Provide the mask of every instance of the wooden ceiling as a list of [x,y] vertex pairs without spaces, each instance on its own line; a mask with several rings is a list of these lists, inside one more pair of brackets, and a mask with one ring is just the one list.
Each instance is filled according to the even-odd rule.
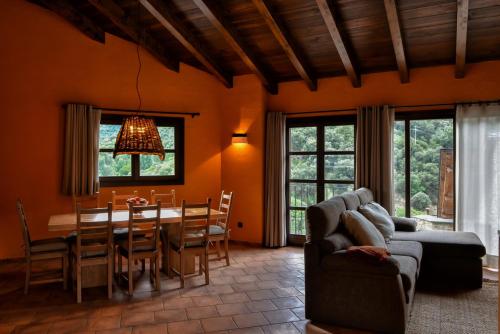
[[402,84],[411,80],[411,68],[455,63],[455,76],[460,79],[466,75],[466,63],[500,59],[500,0],[169,0],[28,0],[55,12],[69,21],[89,37],[99,42],[105,43],[105,32],[139,43],[170,70],[179,71],[179,61],[212,73],[227,87],[231,87],[233,75],[255,73],[270,93],[277,93],[279,81],[302,80],[312,90],[317,89],[317,78],[346,75],[354,87],[361,87],[363,73],[398,70]]

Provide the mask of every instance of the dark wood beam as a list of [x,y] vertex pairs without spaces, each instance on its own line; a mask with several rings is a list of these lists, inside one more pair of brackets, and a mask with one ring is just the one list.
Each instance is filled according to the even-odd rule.
[[457,21],[456,44],[456,57],[455,78],[463,78],[465,75],[466,53],[467,36],[468,14],[469,0],[457,0]]
[[271,6],[267,0],[253,0],[253,2],[266,22],[274,36],[281,46],[292,64],[303,80],[304,80],[311,91],[317,90],[317,80],[310,69],[307,65],[303,57],[299,52],[297,48],[292,41],[291,37],[279,18],[272,12]]
[[384,0],[385,9],[388,22],[390,30],[392,41],[396,59],[401,83],[409,83],[409,73],[406,60],[404,45],[398,14],[398,12],[396,4],[396,0]]
[[248,67],[261,81],[268,91],[272,94],[276,94],[278,90],[276,81],[265,71],[261,63],[257,59],[257,58],[250,49],[242,40],[236,31],[224,16],[222,11],[214,1],[206,0],[194,0],[195,3],[211,23],[223,36],[232,48],[239,56]]
[[357,70],[352,57],[348,50],[347,45],[344,40],[339,29],[338,24],[334,15],[334,10],[331,5],[329,0],[316,0],[318,6],[321,14],[326,25],[343,64],[345,68],[346,72],[352,83],[353,87],[361,87],[361,81],[358,70]]
[[172,14],[172,10],[164,2],[153,0],[138,0],[142,5],[151,15],[157,19],[159,23],[175,37],[187,50],[228,88],[232,88],[232,76],[222,69],[193,34],[186,29],[176,17]]
[[132,39],[136,43],[138,43],[166,67],[176,72],[179,72],[179,61],[168,55],[166,48],[159,43],[153,36],[141,29],[136,21],[131,18],[121,7],[112,0],[87,0],[92,5],[103,15],[115,24],[121,31]]
[[45,0],[28,0],[31,2],[49,10],[57,14],[71,23],[84,34],[93,40],[103,43],[105,42],[105,31],[100,27],[91,19],[79,11],[70,0],[61,0],[57,1]]

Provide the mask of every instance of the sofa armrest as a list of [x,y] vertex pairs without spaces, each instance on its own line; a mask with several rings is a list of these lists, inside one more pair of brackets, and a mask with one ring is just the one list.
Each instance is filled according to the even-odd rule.
[[395,229],[396,231],[415,232],[417,228],[417,222],[416,220],[412,218],[400,217],[395,217],[393,216],[391,217],[395,225]]
[[389,257],[382,261],[365,255],[348,253],[344,250],[342,251],[338,251],[330,255],[325,256],[322,260],[321,264],[323,269],[336,272],[346,272],[370,275],[375,275],[394,276],[400,274],[398,261],[392,257]]

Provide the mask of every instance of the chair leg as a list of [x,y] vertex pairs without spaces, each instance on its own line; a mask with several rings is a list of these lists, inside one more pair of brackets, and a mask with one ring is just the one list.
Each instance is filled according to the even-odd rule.
[[142,269],[141,269],[144,274],[145,270],[145,259],[142,259],[141,263],[142,261]]
[[220,241],[218,240],[215,241],[217,256],[218,261],[219,260],[221,259],[221,256]]
[[199,275],[202,275],[203,271],[202,269],[203,257],[201,253],[200,252],[199,259]]
[[133,294],[133,271],[132,273],[133,262],[132,258],[129,257],[128,262],[128,291],[130,296],[134,295]]
[[108,299],[111,299],[112,297],[113,291],[113,281],[114,261],[114,255],[113,257],[114,252],[112,251],[110,252],[113,253],[108,255],[107,265],[108,271],[107,275],[108,291]]
[[157,291],[161,291],[160,271],[160,257],[158,253],[155,257],[155,265],[154,263],[155,269],[155,277],[156,289]]
[[82,301],[82,280],[81,269],[81,265],[80,261],[77,260],[76,267],[76,276],[77,284],[77,303],[81,303]]
[[172,264],[173,262],[171,257],[169,256],[173,256],[173,250],[171,250],[169,249],[167,256],[169,257],[168,259],[168,263],[167,274],[169,278],[169,279],[173,279],[174,273],[172,268]]
[[24,294],[27,295],[28,293],[30,283],[31,273],[31,260],[29,259],[27,259],[26,264],[26,272],[25,283]]
[[230,266],[229,252],[228,248],[228,244],[229,238],[226,236],[224,240],[224,244],[225,254],[226,262],[227,266]]
[[62,259],[63,273],[63,284],[64,290],[67,290],[68,286],[68,256],[66,255],[64,255]]
[[203,255],[204,260],[205,280],[206,285],[209,285],[209,269],[208,265],[209,261],[208,248],[207,246],[205,249],[204,257]]
[[123,265],[121,253],[120,255],[119,251],[117,255],[118,257],[118,284],[121,280],[122,276],[122,265]]
[[181,288],[184,288],[184,253],[185,252],[181,251],[179,257],[180,257],[180,261],[179,265],[180,269],[180,278]]

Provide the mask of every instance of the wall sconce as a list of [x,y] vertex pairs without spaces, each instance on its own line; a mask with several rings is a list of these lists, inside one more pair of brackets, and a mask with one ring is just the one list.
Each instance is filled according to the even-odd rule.
[[235,144],[247,144],[248,142],[248,138],[246,133],[233,133],[232,138],[232,143]]

